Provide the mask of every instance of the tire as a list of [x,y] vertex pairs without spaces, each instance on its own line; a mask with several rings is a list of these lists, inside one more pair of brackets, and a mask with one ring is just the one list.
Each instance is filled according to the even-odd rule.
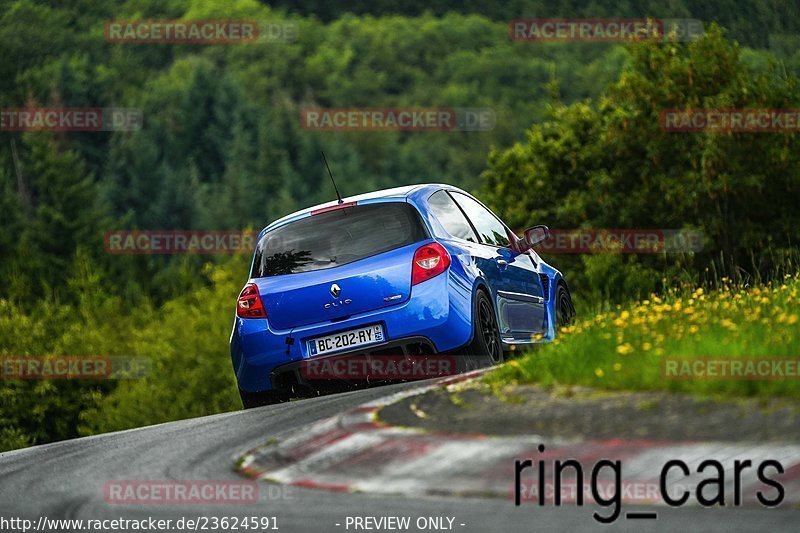
[[471,342],[460,351],[465,355],[476,355],[489,356],[494,364],[498,364],[504,362],[504,356],[495,314],[489,297],[483,290],[479,290],[476,295],[473,316],[473,337]]
[[288,401],[288,395],[279,391],[270,390],[268,391],[250,392],[239,389],[240,395],[244,409],[249,409],[262,406],[275,404]]
[[555,323],[556,327],[570,325],[574,320],[576,312],[569,293],[566,287],[563,283],[559,283],[557,288],[555,306]]

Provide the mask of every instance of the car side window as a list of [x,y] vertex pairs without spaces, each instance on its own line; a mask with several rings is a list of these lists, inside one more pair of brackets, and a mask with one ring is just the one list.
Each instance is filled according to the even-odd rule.
[[454,191],[453,196],[458,204],[466,214],[469,220],[478,232],[481,242],[486,244],[504,247],[510,247],[510,242],[507,230],[497,217],[477,201],[466,195]]
[[435,193],[429,197],[428,202],[431,210],[447,232],[454,237],[475,243],[479,242],[475,233],[462,212],[451,197],[443,190]]

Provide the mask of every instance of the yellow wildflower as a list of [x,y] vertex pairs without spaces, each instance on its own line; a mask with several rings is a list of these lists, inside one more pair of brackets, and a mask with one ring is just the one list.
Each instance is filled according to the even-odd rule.
[[631,353],[633,352],[633,348],[631,344],[629,343],[625,343],[616,347],[616,352],[622,355],[626,355]]

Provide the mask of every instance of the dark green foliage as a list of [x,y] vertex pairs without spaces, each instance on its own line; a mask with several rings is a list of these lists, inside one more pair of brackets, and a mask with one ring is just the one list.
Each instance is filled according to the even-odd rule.
[[449,13],[470,13],[481,14],[492,20],[505,22],[519,18],[638,18],[651,17],[674,18],[692,18],[700,20],[707,24],[718,23],[730,29],[733,38],[752,46],[765,47],[769,44],[770,36],[776,34],[797,34],[800,29],[798,23],[800,10],[795,2],[781,0],[756,0],[748,1],[726,0],[709,0],[702,2],[687,0],[630,0],[623,2],[612,0],[577,1],[573,0],[511,0],[499,2],[487,2],[483,0],[416,0],[397,2],[392,0],[350,1],[313,0],[300,3],[289,0],[270,0],[264,3],[277,7],[285,7],[295,12],[307,15],[314,15],[326,21],[341,17],[344,12],[362,15],[384,15],[390,13],[408,16],[418,16],[423,13],[432,13],[439,16]]
[[[526,143],[491,152],[489,168],[484,172],[484,195],[488,203],[504,213],[516,228],[545,222],[556,228],[582,228],[701,229],[706,236],[705,251],[695,257],[671,256],[644,259],[651,270],[674,279],[677,271],[690,271],[698,278],[710,262],[721,257],[728,265],[727,276],[738,273],[730,267],[743,267],[754,278],[775,274],[777,265],[767,251],[794,248],[800,239],[800,137],[791,133],[673,133],[661,130],[660,111],[669,108],[796,108],[800,102],[797,80],[771,68],[765,73],[754,73],[740,58],[739,48],[724,40],[718,28],[712,28],[704,39],[688,45],[637,45],[631,47],[632,64],[597,101],[554,106],[546,122],[532,126]],[[585,256],[579,261],[558,258],[572,272],[585,274],[586,289],[600,286],[611,290],[602,296],[618,300],[645,295],[656,286],[644,280],[635,258]]]

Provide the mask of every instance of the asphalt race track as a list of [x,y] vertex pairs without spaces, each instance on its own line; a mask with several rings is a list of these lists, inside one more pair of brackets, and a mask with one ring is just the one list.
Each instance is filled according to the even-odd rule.
[[[293,487],[283,493],[273,485],[276,495],[271,497],[263,484],[259,503],[231,505],[126,505],[105,503],[103,485],[112,480],[244,480],[233,470],[235,457],[269,439],[303,427],[389,393],[416,385],[402,384],[317,398],[251,410],[217,415],[29,448],[0,455],[0,517],[28,518],[37,523],[39,517],[89,519],[196,518],[200,516],[274,517],[281,532],[332,531],[355,531],[352,525],[346,529],[346,517],[411,516],[411,531],[419,531],[414,524],[418,517],[450,517],[455,531],[502,531],[507,532],[608,530],[721,531],[797,531],[798,513],[790,510],[671,508],[665,506],[625,508],[618,521],[606,527],[592,519],[593,507],[568,504],[558,507],[527,504],[515,508],[511,499],[444,498],[382,496]],[[657,520],[625,519],[625,511],[658,511]]]

